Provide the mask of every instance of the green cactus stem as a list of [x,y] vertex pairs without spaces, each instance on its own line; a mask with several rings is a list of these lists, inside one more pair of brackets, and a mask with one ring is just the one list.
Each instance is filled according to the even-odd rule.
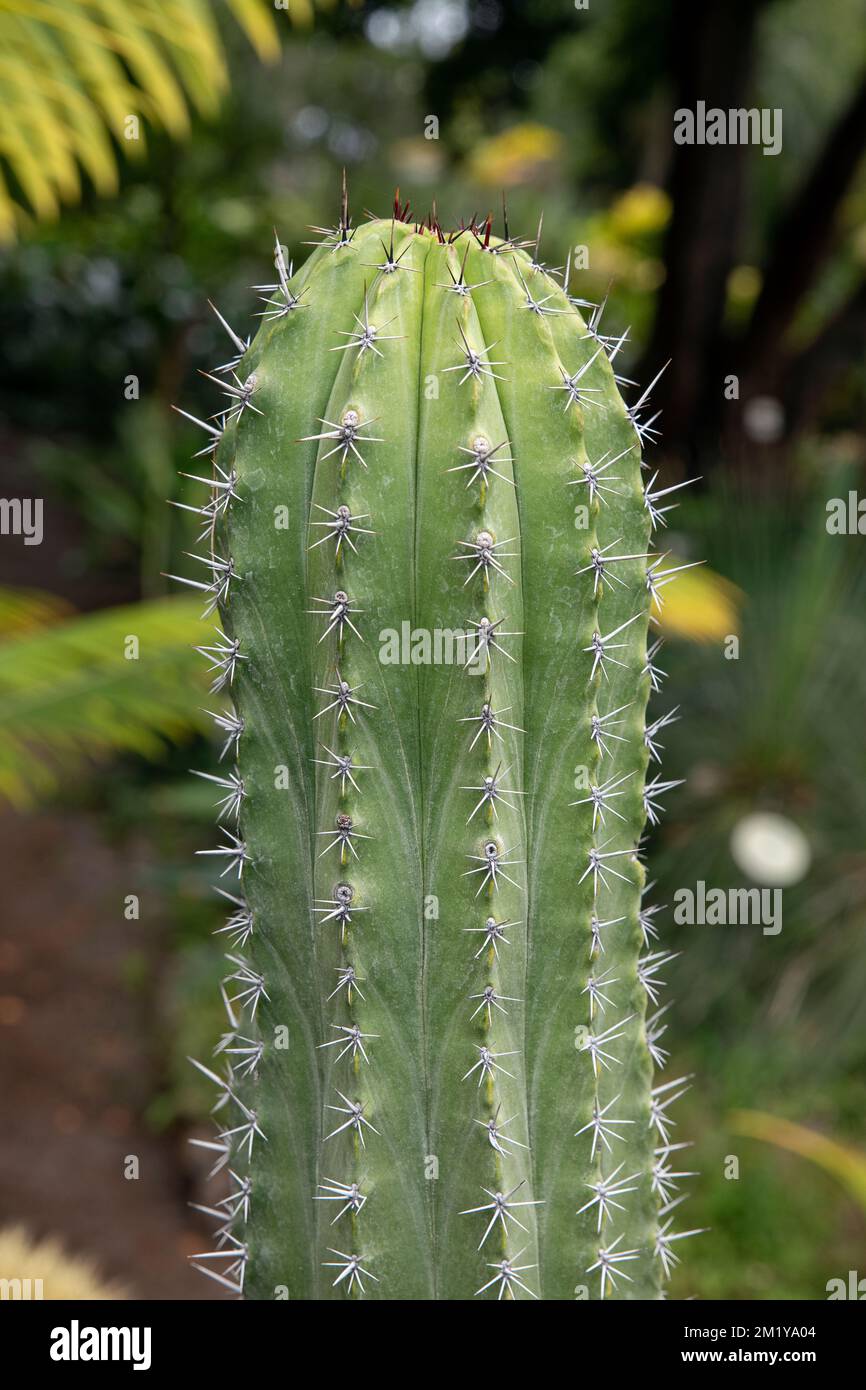
[[670,577],[650,540],[668,491],[642,485],[641,447],[655,435],[645,398],[624,405],[613,366],[620,347],[537,260],[537,245],[493,237],[489,222],[445,234],[435,220],[413,225],[398,204],[393,218],[352,228],[345,199],[340,220],[295,275],[277,246],[275,285],[262,288],[264,322],[250,344],[228,330],[237,356],[216,370],[225,412],[205,428],[213,465],[210,498],[200,510],[212,582],[195,577],[222,626],[207,646],[226,773],[215,774],[225,842],[212,850],[231,909],[226,927],[228,1031],[206,1073],[220,1089],[222,1130],[208,1146],[232,1190],[215,1209],[221,1239],[195,1262],[234,1293],[273,1299],[656,1298],[677,1256],[669,1210],[679,1187],[668,1107],[685,1083],[653,1084],[653,1064],[665,1061],[657,990],[670,955],[659,948],[638,842],[671,784],[645,780],[658,747],[644,709],[661,676],[646,645],[652,605]]

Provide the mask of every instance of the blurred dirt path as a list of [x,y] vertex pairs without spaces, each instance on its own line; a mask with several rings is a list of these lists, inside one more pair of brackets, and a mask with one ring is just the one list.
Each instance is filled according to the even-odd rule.
[[[217,1286],[187,1266],[188,1254],[209,1248],[207,1230],[186,1204],[202,1198],[194,1155],[181,1134],[156,1135],[140,1121],[154,1085],[142,1004],[123,979],[131,951],[154,963],[158,944],[142,923],[123,920],[123,899],[137,879],[127,850],[117,855],[101,840],[95,823],[83,817],[41,814],[30,817],[0,816],[4,861],[3,919],[0,923],[0,1226],[22,1223],[33,1236],[55,1235],[69,1251],[90,1255],[104,1276],[122,1283],[132,1296],[149,1299],[197,1299],[222,1296]],[[128,1155],[138,1156],[140,1177],[134,1181],[123,1176]]]

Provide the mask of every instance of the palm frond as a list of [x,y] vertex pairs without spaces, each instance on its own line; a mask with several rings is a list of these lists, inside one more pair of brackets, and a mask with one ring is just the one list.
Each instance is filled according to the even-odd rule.
[[[167,598],[66,618],[47,626],[32,626],[0,642],[0,799],[23,809],[55,791],[93,759],[119,752],[133,752],[149,758],[159,756],[168,741],[177,741],[211,722],[197,706],[196,685],[204,694],[203,664],[191,649],[207,630],[200,621],[200,605],[194,600]],[[40,611],[31,595],[31,612]]]
[[[229,81],[213,0],[0,0],[0,241],[12,239],[22,221],[57,216],[61,206],[80,197],[82,169],[100,194],[114,192],[118,178],[116,147],[133,156],[144,151],[144,123],[162,128],[177,138],[187,134],[191,110],[212,117]],[[225,0],[228,7],[263,61],[273,61],[280,51],[275,9],[264,0]],[[313,0],[289,0],[288,15],[299,23],[309,22]]]

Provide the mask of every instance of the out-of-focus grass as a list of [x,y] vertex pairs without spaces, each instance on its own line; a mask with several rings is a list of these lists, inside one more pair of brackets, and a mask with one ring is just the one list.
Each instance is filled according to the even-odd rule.
[[743,1110],[732,1113],[728,1121],[734,1133],[750,1138],[767,1142],[810,1161],[838,1180],[866,1214],[866,1155],[819,1132],[777,1116],[758,1111]]
[[[680,1104],[675,1140],[692,1139],[695,1147],[681,1151],[681,1168],[699,1170],[700,1176],[683,1184],[691,1194],[675,1220],[674,1229],[708,1228],[704,1233],[681,1243],[677,1251],[682,1260],[669,1288],[671,1298],[818,1300],[827,1298],[827,1281],[846,1276],[849,1269],[863,1268],[866,1245],[866,1218],[851,1197],[826,1173],[777,1148],[752,1141],[734,1130],[711,1078],[707,1078],[699,1061],[700,1082]],[[755,1091],[755,1071],[747,1069],[727,1088],[744,1095]],[[756,1058],[742,1058],[745,1067],[757,1068]]]

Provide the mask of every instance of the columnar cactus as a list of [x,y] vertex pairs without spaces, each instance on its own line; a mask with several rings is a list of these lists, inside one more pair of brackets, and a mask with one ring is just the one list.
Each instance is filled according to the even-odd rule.
[[638,843],[668,784],[645,780],[659,749],[644,706],[661,677],[647,643],[651,605],[672,573],[650,549],[662,493],[641,483],[641,445],[655,434],[643,398],[625,406],[612,363],[619,346],[537,260],[537,245],[492,237],[489,222],[445,234],[434,219],[411,225],[406,208],[353,230],[344,204],[340,220],[294,276],[277,247],[277,284],[263,288],[265,322],[251,344],[229,331],[237,353],[214,377],[229,399],[209,431],[212,497],[201,510],[212,582],[198,580],[223,626],[204,651],[227,705],[214,710],[230,772],[219,778],[225,843],[216,849],[230,896],[224,997],[230,1026],[206,1072],[220,1088],[222,1130],[209,1146],[231,1177],[231,1193],[214,1208],[220,1239],[196,1262],[233,1291],[257,1298],[655,1298],[675,1258],[669,1208],[678,1185],[668,1109],[682,1082],[652,1085],[652,1065],[664,1063],[657,997],[668,954],[659,949]]

